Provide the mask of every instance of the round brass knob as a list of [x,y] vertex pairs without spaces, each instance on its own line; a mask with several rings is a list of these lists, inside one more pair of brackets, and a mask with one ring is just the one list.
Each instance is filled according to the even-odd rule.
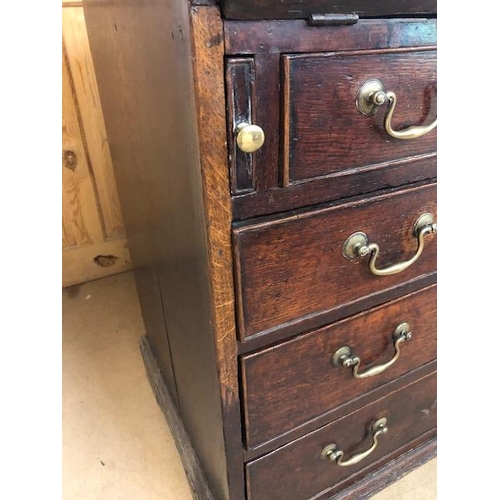
[[236,138],[238,147],[245,153],[253,153],[261,148],[265,141],[265,135],[263,130],[259,126],[246,123],[240,123],[236,129]]

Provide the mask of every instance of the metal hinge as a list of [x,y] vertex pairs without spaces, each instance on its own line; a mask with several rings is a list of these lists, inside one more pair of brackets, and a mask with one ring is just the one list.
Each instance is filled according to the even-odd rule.
[[349,14],[310,14],[307,21],[308,25],[314,27],[331,26],[352,25],[357,23],[359,19],[359,15],[354,13]]

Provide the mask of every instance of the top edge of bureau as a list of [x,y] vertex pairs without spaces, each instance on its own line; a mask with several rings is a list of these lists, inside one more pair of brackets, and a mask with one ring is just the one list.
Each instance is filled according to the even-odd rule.
[[313,14],[355,14],[361,18],[397,16],[435,16],[437,12],[437,0],[387,0],[376,2],[369,0],[339,0],[333,3],[329,0],[255,0],[251,2],[247,0],[190,0],[193,5],[220,5],[222,15],[225,19],[232,20],[298,19],[304,19]]

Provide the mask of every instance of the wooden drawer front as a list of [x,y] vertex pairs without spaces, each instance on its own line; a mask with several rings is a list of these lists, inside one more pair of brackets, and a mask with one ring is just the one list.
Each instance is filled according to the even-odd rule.
[[[351,26],[313,27],[302,21],[227,21],[225,25],[228,156],[231,176],[232,212],[234,220],[242,220],[332,201],[436,178],[436,130],[411,140],[396,139],[387,134],[383,121],[390,104],[382,104],[374,116],[365,116],[357,109],[356,100],[359,90],[367,80],[380,79],[386,92],[394,92],[398,101],[390,124],[397,131],[413,126],[431,125],[436,118],[436,19],[364,19]],[[253,153],[243,153],[237,145],[238,131],[244,122],[260,126],[265,134],[265,143]]]
[[[434,373],[319,429],[247,465],[247,480],[248,498],[254,500],[307,500],[341,483],[356,480],[355,474],[361,471],[364,473],[390,459],[393,452],[406,446],[415,444],[426,433],[436,428],[436,378]],[[369,448],[373,442],[371,426],[380,418],[387,418],[388,433],[379,437],[379,443],[375,450],[357,465],[342,467],[321,457],[322,450],[327,446],[334,443],[345,452],[344,461]]]
[[331,322],[342,306],[356,302],[361,304],[367,296],[383,293],[408,281],[435,272],[436,246],[433,235],[426,236],[424,250],[417,262],[401,273],[388,276],[374,276],[368,268],[368,256],[349,261],[342,254],[343,244],[351,234],[361,231],[367,234],[370,241],[380,244],[379,267],[407,260],[415,254],[417,245],[413,226],[418,217],[428,211],[436,216],[436,184],[430,184],[345,204],[306,212],[273,221],[247,225],[234,229],[237,292],[240,337],[244,339],[257,334],[270,333],[280,329],[295,333]]
[[[436,358],[436,287],[432,286],[385,305],[313,332],[280,345],[243,358],[242,365],[247,445],[250,449],[348,402]],[[361,374],[368,368],[388,362],[393,357],[395,350],[392,335],[396,327],[404,322],[409,323],[412,334],[411,340],[400,345],[401,353],[399,359],[383,373],[367,378],[355,379],[350,368],[334,367],[331,362],[333,354],[342,346],[350,346],[353,355],[361,358],[359,370]]]
[[417,139],[403,140],[390,137],[384,129],[384,118],[387,105],[383,105],[374,116],[365,116],[356,108],[356,96],[363,83],[370,79],[377,78],[384,84],[386,90],[392,90],[397,95],[397,104],[393,119],[393,127],[397,130],[413,125],[420,125],[432,122],[436,116],[436,50],[397,50],[388,50],[344,53],[287,55],[283,57],[284,87],[284,110],[283,185],[305,181],[328,175],[341,173],[355,175],[362,169],[387,168],[387,162],[436,151],[436,129]]

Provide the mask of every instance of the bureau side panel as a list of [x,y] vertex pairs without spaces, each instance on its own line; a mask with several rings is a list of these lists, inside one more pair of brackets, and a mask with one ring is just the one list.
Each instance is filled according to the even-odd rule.
[[[168,380],[169,364],[160,354],[167,348],[169,342],[180,414],[216,499],[229,499],[227,459],[223,432],[222,399],[215,341],[216,326],[211,279],[212,266],[207,237],[207,221],[205,211],[194,92],[192,50],[188,5],[185,0],[135,0],[131,2],[116,2],[112,0],[86,0],[84,4],[103,107],[124,215],[133,263],[142,261],[144,254],[152,261],[161,297],[155,311],[162,306],[168,336],[147,330],[149,341]],[[152,302],[145,296],[143,308]],[[147,328],[151,325],[146,316]]]

